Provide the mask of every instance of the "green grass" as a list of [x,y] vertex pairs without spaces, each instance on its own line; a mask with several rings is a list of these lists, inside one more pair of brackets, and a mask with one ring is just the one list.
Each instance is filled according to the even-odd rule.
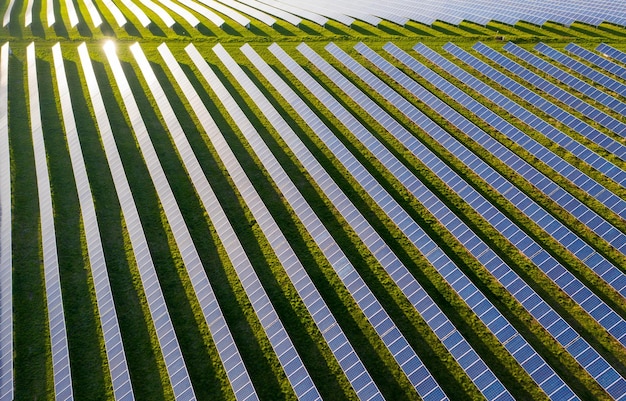
[[[514,26],[493,22],[484,27],[466,21],[457,27],[438,21],[431,26],[411,22],[403,27],[386,21],[375,27],[359,21],[349,27],[332,21],[322,28],[306,20],[299,28],[280,21],[272,28],[253,20],[249,31],[229,19],[223,30],[205,21],[198,30],[181,21],[171,30],[146,10],[155,23],[146,29],[122,6],[129,23],[120,29],[104,6],[98,6],[106,24],[95,30],[83,3],[77,6],[82,21],[76,29],[60,24],[47,28],[44,6],[37,1],[33,26],[23,28],[25,1],[16,0],[12,23],[0,32],[0,42],[11,42],[9,116],[13,179],[14,347],[16,399],[52,399],[54,392],[41,251],[36,180],[28,114],[25,46],[35,40],[46,148],[51,182],[75,398],[101,400],[113,398],[74,179],[64,134],[50,47],[61,40],[81,146],[85,159],[125,350],[136,397],[142,400],[167,400],[173,396],[150,316],[127,230],[99,135],[76,48],[80,42],[87,42],[98,81],[167,304],[198,399],[235,399],[167,220],[142,157],[114,79],[101,47],[104,40],[115,39],[123,68],[210,282],[260,398],[294,400],[294,393],[249,302],[226,252],[194,189],[155,102],[127,46],[138,40],[166,93],[200,163],[275,308],[324,399],[357,399],[355,394],[234,183],[155,47],[166,42],[203,100],[235,154],[386,399],[413,399],[416,395],[401,370],[274,183],[228,113],[182,49],[193,41],[368,285],[451,399],[482,399],[480,393],[319,188],[254,103],[214,56],[210,47],[221,42],[284,117],[311,152],[510,391],[519,399],[545,399],[537,385],[350,175],[314,133],[237,49],[248,42],[291,86],[362,163],[544,357],[582,399],[607,399],[607,395],[584,371],[410,193],[267,51],[268,44],[278,42],[397,156],[421,180],[452,209],[621,373],[626,375],[626,351],[497,232],[367,114],[295,51],[296,44],[306,42],[359,86],[620,314],[626,318],[624,299],[454,157],[329,56],[322,47],[332,41],[340,45],[554,215],[616,265],[624,266],[626,258],[515,174],[510,169],[370,65],[351,48],[361,40],[377,51],[389,40],[417,57],[409,48],[421,41],[437,51],[449,40],[468,50],[478,40],[497,48],[510,39],[529,49],[540,40],[560,49],[571,40],[590,49],[601,41],[619,47],[626,28],[605,24],[596,28],[577,23],[568,28],[551,22],[541,27],[522,22]],[[513,144],[514,150],[624,232],[625,222]],[[498,113],[624,198],[623,188],[503,113]],[[458,105],[442,96],[453,108],[503,142],[505,138]],[[590,147],[624,169],[624,162],[589,143]],[[66,8],[56,1],[56,19],[67,21]],[[406,71],[431,91],[437,91],[418,77]],[[564,132],[580,140],[580,136],[561,126]]]

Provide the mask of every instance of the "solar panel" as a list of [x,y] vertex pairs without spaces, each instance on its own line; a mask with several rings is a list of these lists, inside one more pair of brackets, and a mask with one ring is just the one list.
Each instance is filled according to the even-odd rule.
[[[346,65],[356,74],[367,82],[371,87],[376,89],[379,93],[384,94],[388,101],[392,102],[395,106],[403,109],[403,113],[413,116],[413,120],[417,123],[415,116],[419,113],[415,108],[411,109],[412,106],[401,97],[399,95],[393,96],[394,92],[388,87],[370,73],[361,67],[357,68],[357,64],[344,53],[334,46],[329,46],[329,50],[333,54]],[[459,283],[458,279],[454,278],[448,274],[446,277],[447,280],[458,280],[452,285],[458,290],[464,286],[463,282]],[[524,293],[519,292],[519,297],[521,301],[532,300],[536,301],[539,297],[530,297]],[[437,125],[432,125],[433,128],[429,130],[426,128],[430,135],[438,136],[433,130],[441,130]],[[382,66],[383,62],[378,60],[378,57],[375,61],[379,61],[376,64],[378,68],[385,69],[385,66]],[[512,293],[517,291],[513,290],[509,279],[507,281]],[[421,150],[417,149],[412,151],[419,156]],[[360,51],[365,52],[364,47],[365,46],[359,45]],[[484,312],[477,312],[478,315],[487,316]],[[391,132],[395,132],[387,125],[386,128]],[[404,144],[410,149],[414,149],[406,143]],[[401,105],[402,101],[407,104],[404,107]],[[439,256],[432,256],[432,259],[439,258]],[[500,267],[500,274],[502,274],[502,264]],[[452,227],[458,227],[458,224],[453,224]],[[528,292],[529,288],[525,286],[525,291]],[[396,74],[396,80],[400,80]],[[449,139],[443,140],[442,137],[442,143]],[[432,168],[435,172],[438,169]],[[492,261],[496,261],[495,256]],[[467,247],[471,249],[476,249],[471,247]],[[489,267],[491,262],[486,266]],[[370,57],[370,61],[374,56]],[[484,311],[484,310],[481,306],[481,310]],[[506,285],[506,282],[502,283]],[[517,283],[521,285],[521,282]]]
[[275,22],[276,24],[276,19],[266,13],[261,11],[242,3],[232,0],[216,0],[227,6],[240,12],[248,15],[256,19],[269,26],[273,26]]
[[52,49],[64,127],[73,171],[76,183],[90,263],[101,327],[104,338],[109,370],[111,376],[115,398],[133,400],[134,396],[130,382],[130,377],[122,343],[122,339],[110,286],[98,224],[85,164],[80,144],[65,71],[60,44],[58,42]]
[[11,169],[8,124],[8,108],[9,48],[9,43],[5,43],[0,48],[0,399],[13,399],[14,392],[13,379],[13,337],[12,272],[13,268],[12,255],[12,202]]
[[[301,142],[294,136],[290,144],[293,151],[314,179],[366,245],[438,337],[442,340],[454,335],[455,341],[443,344],[449,349],[461,344],[469,349],[471,347],[397,257],[373,228]],[[330,138],[334,135],[320,119],[258,55],[247,45],[241,49],[264,76],[290,104],[316,133],[320,138]],[[331,99],[330,94],[325,90],[276,44],[270,46],[270,51],[330,110],[338,110],[342,107]],[[505,399],[511,396],[478,355],[472,349],[472,358],[466,359],[462,367],[473,381],[477,375],[486,374],[490,379],[480,391],[495,383],[499,385],[500,391],[495,393],[493,398]],[[312,56],[312,50],[302,43],[298,48],[302,52]],[[473,373],[468,369],[473,366],[480,366],[479,372]]]
[[[132,0],[118,0],[138,19],[140,23],[144,28],[148,27],[152,21],[150,19],[141,8],[136,5]],[[114,3],[110,0],[102,0],[105,1],[110,1],[114,6]]]
[[[270,174],[278,174],[272,177],[279,187],[281,191],[319,247],[339,277],[345,284],[354,299],[370,322],[376,314],[382,316],[385,322],[373,326],[387,347],[396,342],[403,350],[392,354],[407,376],[423,366],[421,362],[402,334],[394,328],[390,333],[387,328],[382,332],[383,323],[394,325],[387,313],[348,259],[341,248],[337,244],[290,179],[286,178],[286,174],[277,161],[275,170],[269,169]],[[291,135],[295,135],[287,123],[273,107],[267,99],[229,55],[222,46],[218,45],[213,50],[231,73],[253,99],[268,119],[281,135],[287,132]],[[305,218],[306,214],[312,216],[311,222],[307,222]],[[365,386],[356,387],[357,395]],[[359,288],[355,291],[351,289],[352,284]],[[418,384],[417,392],[423,394]],[[275,160],[273,155],[267,154],[270,158]]]
[[602,43],[597,46],[596,51],[600,52],[607,56],[616,60],[622,63],[626,63],[626,53],[623,52],[603,43]]
[[[419,89],[416,83],[393,67],[389,63],[382,61],[383,59],[367,49],[364,45],[359,45],[359,47],[368,53],[370,60],[373,59],[378,62],[378,66],[385,69],[389,73],[395,74],[395,78],[416,95],[421,95],[420,98],[432,107],[439,107],[437,112],[442,113],[442,116],[450,120],[456,120],[456,124],[462,129],[471,134],[466,127],[473,128],[474,134],[480,132],[478,128],[470,124],[461,125],[459,122],[464,120],[460,117],[455,119],[456,112],[448,106],[443,104],[441,101],[428,94],[421,91],[417,93]],[[547,257],[546,255],[541,261],[537,261],[538,255],[531,259],[543,270]],[[621,341],[626,341],[624,337],[624,333],[618,330],[615,330],[613,335]],[[432,82],[435,80],[434,73],[431,71],[427,73],[421,73],[424,77]],[[454,98],[454,87],[448,84],[447,89],[443,90]],[[498,227],[499,222],[492,222],[493,225],[507,237],[507,232]],[[502,221],[506,221],[507,230],[512,230],[512,223],[505,220]],[[580,241],[575,246],[577,250],[585,244]],[[556,267],[557,263],[552,263],[550,266],[554,268],[558,268],[564,270],[564,268],[560,266]],[[416,61],[413,58],[412,67],[417,67]],[[463,102],[470,102],[473,100],[468,99],[464,99]],[[612,327],[605,327],[610,331]],[[574,292],[565,291],[571,294]],[[410,56],[406,55],[405,59]],[[493,173],[489,173],[490,177]]]
[[3,17],[3,27],[7,27],[10,22],[11,18],[11,13],[13,9],[15,2],[15,0],[9,0],[8,4]]
[[34,4],[34,0],[27,0],[26,4],[25,15],[25,20],[24,27],[29,27],[32,23],[33,14],[32,9]]
[[[209,205],[205,206],[206,211],[224,223],[218,228],[218,233],[233,263],[256,312],[266,332],[281,365],[297,396],[301,397],[307,394],[312,398],[319,399],[319,394],[287,333],[282,325],[248,259],[237,262],[245,253],[216,198],[213,206]],[[268,220],[261,218],[264,214],[269,217],[263,203],[235,157],[208,111],[199,98],[197,93],[174,58],[165,45],[160,45],[159,51],[193,108],[209,138],[213,143],[221,158],[236,184],[262,229],[267,229]],[[307,379],[308,386],[297,385]],[[219,209],[221,216],[215,216]]]
[[51,343],[55,398],[61,400],[73,400],[69,353],[63,304],[60,283],[52,198],[41,117],[36,65],[35,43],[31,43],[26,47],[28,85],[29,91],[30,121],[31,125],[35,164],[40,217],[46,299]]

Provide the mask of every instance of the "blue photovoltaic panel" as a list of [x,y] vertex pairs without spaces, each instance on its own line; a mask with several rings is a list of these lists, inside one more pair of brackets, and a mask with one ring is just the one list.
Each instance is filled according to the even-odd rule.
[[14,388],[13,381],[13,321],[12,290],[13,286],[12,279],[13,264],[12,257],[12,203],[11,168],[8,123],[8,89],[9,67],[9,43],[5,43],[0,49],[0,399],[13,399]]
[[619,113],[626,113],[626,104],[562,70],[509,41],[503,48],[503,49],[528,63],[530,65],[538,69],[565,84],[571,88],[580,92],[593,99],[599,103]]
[[625,53],[610,46],[602,43],[597,46],[596,51],[600,52],[608,57],[612,58],[622,63],[622,64],[626,63],[626,53]]
[[[556,313],[549,308],[545,302],[526,285],[518,285],[516,289],[511,288],[515,282],[510,282],[504,285],[516,298],[557,340],[563,332],[555,332],[550,329],[554,323],[562,320]],[[397,47],[391,44],[386,44],[385,49],[414,71],[440,88],[446,93],[454,98],[459,98],[453,94],[453,87],[449,86],[443,87],[447,82]],[[388,74],[396,73],[394,78],[408,88],[410,80],[375,53],[360,43],[360,52]],[[590,299],[595,299],[596,304],[590,307],[591,311],[595,310],[597,305],[603,303],[570,274],[571,284],[576,283],[580,286],[569,290],[567,286],[562,289],[580,304]],[[582,342],[589,360],[576,358],[581,365],[586,368],[595,363],[605,363],[602,357],[585,342]],[[511,240],[514,232],[524,234],[503,216],[496,221],[489,220],[495,228],[504,220],[509,228],[500,231]],[[504,264],[497,262],[498,257],[494,255],[490,262],[485,265],[498,279],[503,272]],[[528,255],[540,268],[545,269],[544,265],[552,257],[544,251],[533,255]],[[626,322],[621,321],[619,325],[604,325],[617,338],[622,340],[624,332],[623,327],[626,327]],[[569,274],[563,267],[552,261],[552,269],[560,269],[565,274]],[[570,340],[562,340],[561,344],[567,349]],[[465,105],[473,100],[467,99],[460,99]],[[465,243],[466,247],[473,253],[470,246]],[[584,294],[579,300],[576,296]],[[594,373],[590,371],[591,375],[595,378]],[[604,320],[599,320],[602,325]],[[460,226],[456,223],[455,228]],[[509,276],[514,272],[510,271]],[[457,189],[451,185],[452,189]],[[487,202],[483,200],[483,204]]]
[[[249,277],[251,284],[243,287],[248,294],[255,293],[257,299],[250,299],[256,311],[266,307],[270,309],[268,316],[276,325],[276,335],[268,337],[273,344],[283,341],[293,347],[268,298],[262,288],[257,276],[234,232],[227,220],[226,216],[209,184],[178,120],[164,92],[140,46],[137,43],[131,46],[131,50],[162,114],[182,160],[196,190],[212,222],[221,222],[215,225],[216,230],[221,238],[229,238],[224,245],[239,277]],[[221,311],[205,271],[200,263],[187,264],[191,282],[215,344],[220,344],[218,351],[236,397],[240,400],[257,398],[253,385]],[[177,63],[165,45],[159,49],[167,58],[168,64]],[[179,75],[183,71],[176,71]]]
[[[512,397],[487,366],[456,329],[378,234],[374,230],[323,168],[301,142],[294,136],[291,148],[307,170],[374,255],[432,329],[441,340],[449,338],[454,340],[443,343],[449,350],[458,346],[466,347],[468,353],[464,359],[456,358],[473,382],[480,376],[483,378],[484,386],[478,388],[483,394],[488,387],[492,389],[492,399],[508,399]],[[335,135],[307,105],[290,88],[249,46],[244,46],[243,51],[254,64],[285,98],[320,138],[326,138],[327,143]],[[346,111],[341,105],[276,44],[270,46],[270,51],[330,110],[341,113]],[[310,48],[303,44],[297,48],[310,59],[316,56]],[[317,66],[321,59],[317,56]]]
[[[298,397],[309,397],[313,399],[320,399],[319,394],[292,342],[283,326],[257,276],[224,212],[213,194],[204,206],[212,219],[220,224],[216,227],[217,231],[250,300],[286,375]],[[176,61],[166,45],[160,45],[159,51],[194,110],[200,120],[206,134],[214,145],[240,192],[248,201],[254,188],[246,176],[223,136],[180,66]],[[266,228],[270,214],[258,213],[259,207],[265,207],[258,195],[248,205],[255,216],[260,227]],[[209,190],[207,181],[206,185]]]
[[114,395],[116,400],[133,400],[134,396],[131,383],[115,307],[108,276],[96,213],[74,116],[68,83],[65,71],[60,44],[58,42],[52,49],[63,122],[73,171],[76,184],[89,258],[89,264],[92,274],[100,322],[105,344],[107,362],[110,372]]
[[[150,256],[147,242],[141,226],[134,202],[125,178],[115,184],[125,218],[134,222],[129,231],[148,304],[174,395],[177,400],[195,400],[195,396],[189,376],[158,280],[157,274]],[[187,252],[195,252],[194,248],[170,189],[150,140],[148,133],[112,42],[107,42],[104,47],[105,53],[121,95],[138,142],[158,195],[169,222],[182,222],[182,229],[172,229],[186,265],[190,267],[187,262],[191,255]],[[120,162],[118,152],[111,150],[107,158],[112,159],[116,165]],[[110,141],[113,141],[109,123],[101,118],[107,136],[111,135]],[[94,75],[89,61],[89,75]],[[112,167],[113,176],[118,175]],[[119,171],[124,174],[120,164]],[[85,50],[84,57],[89,58]],[[100,132],[104,128],[99,124]],[[86,60],[83,64],[85,68]]]
[[36,171],[37,189],[39,202],[45,288],[50,333],[55,396],[56,400],[73,400],[73,394],[68,344],[60,282],[58,258],[57,253],[53,204],[41,116],[36,65],[35,43],[31,43],[26,49],[27,63],[27,71],[30,113],[30,119]]
[[[552,102],[546,99],[492,67],[452,43],[448,43],[443,47],[446,51],[500,85],[544,112],[599,146],[621,158],[626,158],[626,147],[611,137],[601,132],[582,120],[578,118]],[[483,48],[494,56],[504,60],[506,58],[478,42],[474,47],[477,48]],[[514,63],[507,60],[502,63]]]

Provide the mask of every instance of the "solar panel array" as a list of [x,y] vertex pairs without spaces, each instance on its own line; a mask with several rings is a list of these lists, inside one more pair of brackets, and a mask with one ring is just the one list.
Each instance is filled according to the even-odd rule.
[[69,352],[68,346],[59,270],[53,205],[46,151],[43,132],[39,96],[39,89],[35,49],[35,44],[31,43],[27,48],[27,59],[30,124],[31,128],[36,169],[37,190],[39,202],[40,224],[46,299],[48,318],[48,327],[50,334],[54,380],[55,398],[59,400],[73,400],[73,394]]
[[60,43],[56,43],[52,49],[63,120],[73,171],[76,183],[89,256],[89,261],[96,294],[96,301],[100,318],[102,331],[104,338],[108,365],[113,387],[113,391],[116,399],[133,400],[134,396],[117,317],[117,312],[113,300],[96,213],[86,169],[84,158],[80,145],[63,59]]
[[[423,233],[419,241],[411,240],[415,245],[429,260],[458,294],[462,297],[504,346],[512,342],[524,352],[512,352],[514,357],[521,363],[527,362],[526,366],[522,365],[538,384],[547,385],[546,394],[558,393],[560,397],[568,398],[573,397],[573,393],[544,362],[532,348],[486,298],[471,282],[467,276],[436,246],[434,241]],[[474,255],[484,257],[486,261],[491,261],[498,267],[503,267],[501,262],[471,230],[463,223],[422,183],[409,172],[399,167],[400,163],[391,156],[379,143],[378,146],[368,146],[380,161],[385,160],[384,164],[423,205],[458,238],[462,238],[464,244]],[[384,91],[387,98],[393,104],[398,98],[393,96],[390,88],[365,70],[339,48],[331,44],[326,49],[351,70],[364,78],[365,82],[377,91]],[[389,210],[402,210],[395,217],[387,211],[390,216],[405,233],[410,240],[413,234],[402,227],[404,220],[416,224],[401,207],[393,202],[387,202]],[[344,125],[359,126],[360,140],[364,143],[373,141],[367,131],[362,125],[346,121]],[[420,113],[415,109],[409,113],[413,116]],[[386,204],[379,200],[378,204]]]
[[[482,1],[480,5],[466,3],[459,0],[448,2],[437,0],[417,3],[407,0],[381,3],[372,1],[355,3],[345,0],[334,1],[324,0],[313,2],[301,0],[294,1],[274,0],[183,0],[176,2],[169,0],[136,0],[121,0],[121,8],[111,0],[85,0],[82,5],[86,8],[86,14],[72,1],[30,0],[25,4],[24,27],[31,27],[33,20],[33,7],[45,9],[47,28],[66,23],[69,28],[76,29],[81,24],[98,29],[111,16],[119,28],[128,23],[124,12],[130,12],[145,29],[151,24],[162,24],[170,30],[177,23],[184,23],[196,28],[205,21],[220,28],[226,26],[225,16],[240,25],[249,28],[253,24],[259,23],[272,27],[279,21],[297,27],[304,22],[325,28],[330,21],[352,27],[358,21],[377,27],[385,21],[402,27],[412,23],[432,25],[438,22],[460,26],[464,21],[485,26],[493,21],[511,25],[526,22],[540,26],[550,22],[569,26],[576,22],[597,26],[606,23],[622,26],[626,25],[626,14],[623,10],[624,0],[620,0],[594,9],[594,5],[580,0],[573,2],[555,0],[548,6],[533,4],[520,5],[510,0],[504,4],[491,0]],[[3,27],[10,26],[12,14],[17,14],[14,0],[9,0],[3,16]],[[111,15],[99,9],[100,2]]]
[[[518,189],[509,185],[503,188],[492,184],[503,177],[484,165],[486,173],[481,173],[490,184],[517,207],[525,206],[522,211],[571,252],[579,257],[590,269],[594,271],[621,294],[625,295],[626,278],[620,270],[576,235],[557,219],[552,216],[526,195]],[[520,106],[445,59],[421,43],[413,48],[421,54],[477,92],[484,95],[529,125],[542,128],[551,126],[529,111]],[[510,238],[518,238],[525,243],[532,240],[520,230],[510,234]],[[560,142],[566,142],[565,134],[558,132]],[[496,211],[490,212],[486,210],[482,211],[476,207],[483,214],[496,214],[501,213]],[[583,146],[576,143],[574,150],[578,149]],[[494,209],[492,205],[488,210]],[[570,139],[569,143],[575,143]],[[528,256],[534,256],[533,252]]]
[[[466,120],[450,107],[426,92],[412,80],[388,63],[385,63],[383,69],[406,88],[447,119],[451,121],[456,117],[455,125],[474,138],[479,135],[486,136],[480,129]],[[585,288],[584,284],[568,273],[546,254],[538,255],[536,250],[530,251],[526,250],[526,255],[532,257],[534,262],[547,274],[556,274],[556,278],[560,278],[564,281],[559,285],[570,297],[578,296],[577,302],[581,303],[592,298],[592,305],[590,310],[593,310],[602,303],[598,297]],[[625,332],[626,322],[609,308],[605,307],[600,310],[612,316],[600,323],[619,340],[623,343],[626,342]],[[488,140],[490,150],[504,161],[508,160],[499,155],[496,150],[506,149],[498,143],[494,143]],[[376,62],[378,67],[382,67],[384,63],[381,58],[369,50],[367,57],[371,61]],[[504,220],[496,222],[503,225],[498,231],[516,229]],[[503,186],[507,189],[512,185],[501,179],[496,188]],[[448,89],[443,91],[454,97]],[[364,49],[364,45],[359,43],[358,48]],[[473,101],[464,97],[465,102]],[[607,315],[599,314],[603,319]]]
[[9,43],[5,43],[0,48],[0,322],[3,322],[0,326],[0,399],[13,399],[13,309],[12,302],[13,294],[12,271],[13,267],[12,254],[12,200],[11,167],[10,154],[8,109],[9,75]]
[[[462,336],[388,246],[329,175],[294,135],[287,143],[317,183],[387,272],[431,328],[444,344],[478,388],[489,399],[512,399],[512,397],[484,362]],[[285,98],[289,103],[314,130],[321,137],[333,135],[329,128],[316,115],[258,55],[250,46],[246,45],[241,49],[255,66]],[[323,102],[331,97],[323,89],[276,44],[270,46],[270,51]],[[330,107],[326,104],[329,109],[342,109],[337,103]],[[305,50],[312,52],[311,48],[305,48]],[[303,49],[302,45],[298,48]]]
[[[10,34],[24,31],[23,40],[0,47],[0,399],[22,398],[31,383],[24,374],[37,361],[42,367],[31,382],[38,395],[69,400],[87,394],[84,383],[102,391],[101,398],[129,400],[146,397],[138,388],[183,401],[216,397],[250,400],[269,398],[269,389],[287,399],[314,400],[329,398],[447,400],[465,397],[504,401],[520,398],[626,400],[626,163],[626,102],[626,52],[610,45],[550,42],[529,45],[498,42],[513,31],[557,35],[560,29],[585,37],[606,36],[615,44],[626,20],[623,2],[550,1],[524,4],[510,0],[451,1],[237,0],[84,0],[30,0],[23,2],[5,1],[3,28]],[[39,46],[24,43],[32,37],[85,35],[94,29],[98,38],[112,31],[124,38],[145,34],[162,35],[167,44],[126,45],[126,40],[95,44]],[[465,30],[506,32],[486,44],[448,43],[439,49],[396,36],[408,32],[449,32]],[[66,317],[61,293],[73,295],[69,283],[81,274],[93,311],[87,331]],[[60,266],[56,248],[65,238],[54,226],[68,217],[79,222],[81,266]],[[24,311],[47,326],[26,353]],[[28,233],[13,223],[27,210],[39,211],[39,232]],[[356,34],[369,38],[351,48],[323,42],[325,34],[340,39]],[[24,279],[40,270],[42,289],[25,300]],[[53,183],[75,181],[78,198],[65,199]],[[294,38],[267,46],[276,37],[289,37],[299,30],[317,39],[297,45]],[[24,235],[41,247],[24,259]],[[25,201],[27,169],[31,169],[33,200]],[[21,148],[33,153],[32,167],[21,159]],[[93,343],[89,360],[80,352],[87,342]],[[60,166],[68,166],[67,177],[56,177]],[[379,31],[398,41],[383,44]],[[58,131],[45,120],[58,116]],[[519,21],[546,26],[546,33]],[[56,110],[44,102],[59,97]],[[112,210],[102,199],[117,198]],[[184,36],[209,39],[185,43]],[[78,367],[99,365],[93,373]],[[63,154],[51,152],[60,142]],[[150,341],[133,345],[133,337]],[[250,36],[259,40],[240,46]]]
[[[170,104],[149,63],[138,44],[134,44],[131,49],[156,101],[175,142],[179,152],[183,157],[183,162],[205,207],[213,221],[222,223],[215,226],[220,238],[229,239],[223,243],[240,277],[248,277],[252,288],[248,293],[259,289],[260,284],[234,232],[218,202],[186,138],[183,130]],[[194,290],[204,314],[204,318],[210,328],[212,336],[236,397],[239,400],[249,400],[258,399],[253,384],[221,311],[208,278],[201,265],[197,263],[188,267]],[[268,305],[267,295],[260,291],[252,305],[258,310]],[[268,312],[269,318],[275,318],[275,312]],[[169,53],[169,61],[173,60],[173,56]]]
[[[231,172],[231,176],[236,178],[235,184],[238,188],[248,206],[265,234],[273,249],[315,322],[343,369],[351,369],[360,381],[369,376],[348,340],[314,285],[299,259],[264,204],[222,135],[189,81],[177,70],[176,76],[178,82],[201,122],[206,133],[215,147],[220,153],[220,158]],[[206,80],[214,81],[208,65],[193,46],[190,45],[185,49]],[[362,390],[364,394],[368,394],[370,398],[380,397],[380,393],[370,378]],[[289,367],[285,366],[288,376],[298,374],[298,368],[291,371]],[[313,385],[305,380],[302,384],[309,384],[311,396],[315,394]],[[227,91],[220,91],[227,97]],[[298,358],[292,352],[291,358]],[[246,120],[238,120],[244,124]]]
[[[448,399],[445,394],[421,361],[406,339],[395,326],[388,314],[334,239],[315,214],[309,205],[270,152],[263,147],[263,163],[285,197],[337,273],[350,293],[421,397],[430,400]],[[252,98],[279,133],[294,134],[286,122],[235,62],[219,45],[213,49],[220,59]],[[358,379],[352,386],[359,388]]]

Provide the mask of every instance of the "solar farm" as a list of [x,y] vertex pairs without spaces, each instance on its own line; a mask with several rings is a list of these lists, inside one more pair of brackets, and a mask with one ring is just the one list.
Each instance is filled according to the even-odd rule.
[[365,0],[0,0],[0,400],[560,400],[626,400],[626,1]]

